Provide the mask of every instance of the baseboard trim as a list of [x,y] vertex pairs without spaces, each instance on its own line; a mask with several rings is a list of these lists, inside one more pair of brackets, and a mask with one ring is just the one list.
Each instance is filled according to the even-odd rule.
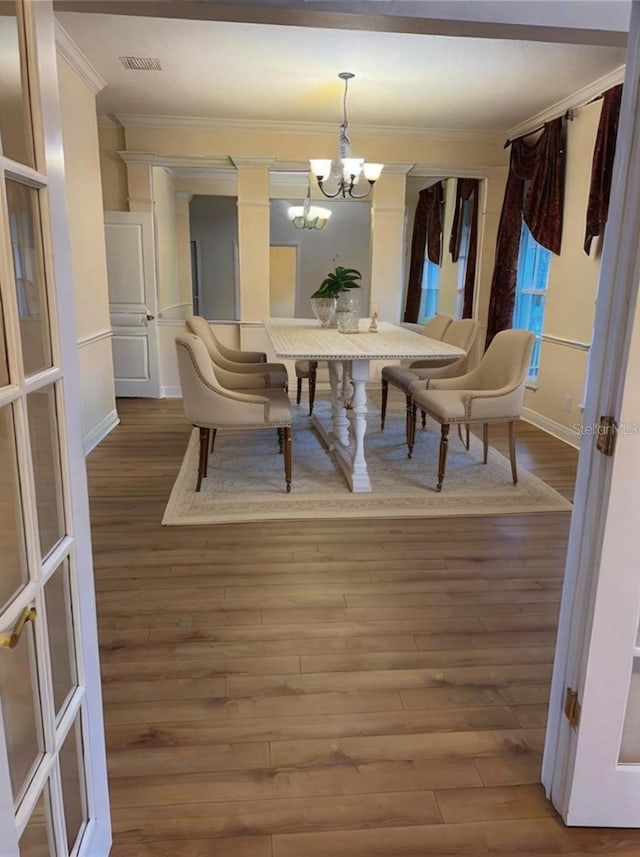
[[570,428],[562,424],[528,408],[521,408],[521,417],[522,419],[573,447],[579,449],[580,443],[580,439],[578,434]]
[[109,413],[84,437],[84,451],[86,456],[119,424],[120,420],[116,408]]
[[180,386],[162,386],[160,390],[160,398],[182,398],[182,392]]

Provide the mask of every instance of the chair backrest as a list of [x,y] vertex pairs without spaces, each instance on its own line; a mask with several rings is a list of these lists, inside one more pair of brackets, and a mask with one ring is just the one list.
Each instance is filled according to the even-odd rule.
[[493,339],[481,360],[472,372],[477,389],[498,389],[504,387],[509,387],[514,389],[520,385],[524,388],[529,369],[532,351],[536,336],[528,330],[520,329],[512,329],[499,332]]
[[444,334],[453,320],[448,316],[439,314],[436,314],[423,325],[422,334],[436,340],[442,340]]
[[191,316],[186,320],[185,325],[188,332],[197,336],[205,345],[210,359],[213,363],[226,370],[231,371],[235,368],[222,352],[219,343],[206,319],[199,316]]
[[185,333],[177,335],[175,340],[184,411],[186,418],[195,425],[208,422],[211,417],[209,403],[205,404],[203,393],[205,389],[220,389],[208,350],[202,339],[193,333]]
[[473,344],[477,334],[478,328],[478,321],[471,319],[461,319],[457,320],[453,320],[447,327],[442,337],[442,342],[459,347],[468,353]]

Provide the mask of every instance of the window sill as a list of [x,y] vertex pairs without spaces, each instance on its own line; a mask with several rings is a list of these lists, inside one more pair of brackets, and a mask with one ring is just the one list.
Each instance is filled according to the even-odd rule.
[[537,379],[531,378],[527,380],[525,386],[528,391],[536,392],[539,388]]

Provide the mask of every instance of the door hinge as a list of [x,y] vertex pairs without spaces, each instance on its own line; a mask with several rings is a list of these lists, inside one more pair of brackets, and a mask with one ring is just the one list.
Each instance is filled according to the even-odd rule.
[[612,456],[614,452],[618,426],[617,422],[613,416],[601,416],[599,421],[596,447],[598,451],[607,456]]
[[566,691],[564,708],[564,712],[571,726],[575,729],[578,727],[581,713],[581,706],[578,700],[578,696],[577,691],[567,687]]

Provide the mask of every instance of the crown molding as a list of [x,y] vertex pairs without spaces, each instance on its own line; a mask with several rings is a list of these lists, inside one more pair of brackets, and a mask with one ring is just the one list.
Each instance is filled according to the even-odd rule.
[[242,156],[230,155],[229,157],[236,168],[244,167],[257,168],[270,168],[276,160],[275,156]]
[[395,163],[384,164],[381,176],[385,174],[390,175],[409,175],[416,165],[413,163],[403,163],[393,162]]
[[[289,133],[304,134],[331,134],[337,138],[339,126],[333,123],[285,122],[274,120],[251,120],[144,114],[119,114],[114,117],[125,127],[168,128],[186,130],[206,130],[274,133],[280,135]],[[378,137],[485,142],[503,141],[505,131],[485,129],[451,129],[404,126],[358,125],[354,133],[359,137]]]
[[506,132],[509,140],[523,135],[545,123],[561,116],[570,110],[574,110],[584,106],[610,88],[624,81],[625,67],[621,66],[583,88],[564,98],[542,111],[513,127]]
[[126,164],[143,164],[168,168],[176,170],[194,168],[204,168],[214,171],[236,172],[234,166],[229,157],[180,156],[176,155],[161,155],[153,152],[121,150],[117,153]]
[[108,83],[99,73],[56,18],[55,23],[55,35],[57,51],[69,64],[92,92],[96,96]]

